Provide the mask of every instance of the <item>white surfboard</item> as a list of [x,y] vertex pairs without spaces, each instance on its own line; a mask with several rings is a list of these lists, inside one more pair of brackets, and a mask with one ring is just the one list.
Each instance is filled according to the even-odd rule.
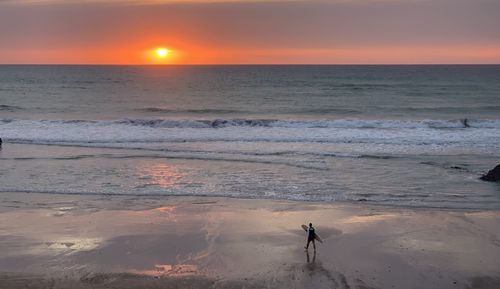
[[[319,235],[315,233],[315,237],[314,235],[315,240],[316,240],[321,243],[323,243],[323,241]],[[307,226],[303,224],[302,226],[301,224],[302,230],[303,228],[306,232],[308,231],[308,227]]]

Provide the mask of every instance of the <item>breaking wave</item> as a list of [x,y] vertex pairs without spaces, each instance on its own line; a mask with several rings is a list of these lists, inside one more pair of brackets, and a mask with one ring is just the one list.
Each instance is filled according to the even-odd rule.
[[[265,119],[225,119],[203,120],[152,119],[122,119],[113,121],[93,120],[42,120],[38,121],[40,124],[75,124],[105,126],[110,126],[114,124],[158,128],[214,128],[237,127],[260,127],[283,128],[356,128],[367,129],[371,128],[376,129],[397,129],[404,128],[408,129],[425,128],[444,129],[467,128],[493,128],[500,129],[500,119],[467,119],[445,120],[372,120],[350,119],[322,120],[287,120]],[[0,119],[0,122],[11,122],[11,119]],[[31,122],[35,123],[37,121],[19,120],[17,122]]]
[[[19,143],[81,145],[86,144],[133,144],[137,147],[140,143],[165,142],[179,143],[200,142],[210,142],[251,143],[264,142],[287,143],[321,143],[342,144],[350,146],[354,144],[364,144],[371,147],[408,146],[430,147],[451,145],[472,150],[494,151],[500,147],[500,120],[475,119],[463,120],[364,120],[348,119],[326,120],[280,120],[246,119],[186,120],[158,119],[85,120],[30,120],[0,119],[0,137],[10,143]],[[379,151],[390,151],[383,149]],[[365,154],[364,150],[360,153]]]
[[13,112],[17,111],[22,110],[22,108],[18,106],[2,105],[0,105],[0,111]]

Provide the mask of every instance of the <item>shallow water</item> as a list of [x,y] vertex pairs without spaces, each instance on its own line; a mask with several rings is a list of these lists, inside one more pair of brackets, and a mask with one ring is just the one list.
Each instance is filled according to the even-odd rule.
[[65,194],[148,195],[191,195],[326,201],[360,201],[388,205],[454,208],[500,208],[500,185],[478,181],[479,176],[500,162],[500,66],[191,66],[187,67],[95,66],[0,66],[0,135],[4,140],[0,171],[1,191],[21,191]]

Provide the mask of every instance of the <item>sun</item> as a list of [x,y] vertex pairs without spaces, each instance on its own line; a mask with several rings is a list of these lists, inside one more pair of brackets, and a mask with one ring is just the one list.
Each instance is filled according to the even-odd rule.
[[158,45],[151,47],[142,51],[141,53],[145,63],[166,65],[164,64],[174,64],[179,62],[183,55],[183,51],[171,46],[163,45]]
[[156,55],[161,58],[165,58],[166,57],[170,54],[170,50],[169,50],[165,48],[157,48],[155,51]]

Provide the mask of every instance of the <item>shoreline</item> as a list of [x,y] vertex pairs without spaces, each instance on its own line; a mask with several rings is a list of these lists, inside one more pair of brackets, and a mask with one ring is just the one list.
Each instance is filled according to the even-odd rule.
[[[69,193],[55,192],[23,191],[9,190],[7,191],[0,191],[0,195],[7,196],[6,200],[8,200],[9,196],[24,195],[57,196],[63,198],[68,197],[71,199],[73,196],[79,199],[87,199],[91,202],[93,198],[100,200],[108,201],[112,204],[117,199],[122,201],[127,200],[136,200],[139,204],[143,201],[160,203],[179,198],[194,199],[221,199],[233,200],[250,201],[288,202],[292,203],[316,205],[315,204],[338,206],[357,206],[378,208],[388,210],[394,209],[406,210],[404,209],[423,211],[428,210],[433,211],[456,212],[478,212],[489,211],[493,212],[500,211],[500,209],[488,207],[481,208],[463,207],[446,207],[423,205],[419,206],[413,205],[405,205],[397,204],[391,205],[378,203],[369,199],[349,200],[300,200],[280,198],[252,197],[245,198],[240,196],[222,195],[209,195],[175,194],[125,194],[114,193],[104,194],[84,192],[73,192]],[[30,208],[29,203],[25,208]],[[2,206],[0,204],[0,213]]]
[[[5,163],[4,172],[0,177],[3,185],[0,189],[1,194],[14,191],[30,193],[45,193],[67,195],[74,194],[100,196],[157,199],[175,196],[224,197],[246,199],[288,200],[301,202],[364,203],[373,206],[395,206],[403,208],[428,208],[479,210],[500,208],[500,200],[498,196],[498,185],[479,180],[480,176],[494,165],[495,159],[487,156],[471,155],[454,157],[449,155],[373,157],[345,157],[341,154],[325,158],[312,155],[302,156],[300,145],[289,149],[297,152],[282,157],[280,152],[276,157],[272,151],[286,151],[288,145],[279,144],[271,149],[263,144],[255,145],[228,144],[231,148],[223,148],[222,144],[186,144],[182,145],[166,144],[151,148],[154,152],[140,146],[134,149],[116,148],[85,148],[81,147],[23,144],[4,147],[0,153],[0,157]],[[312,149],[325,150],[321,154],[333,149],[321,146]],[[238,173],[238,178],[227,178],[223,176]],[[261,149],[265,151],[263,157],[258,154]],[[51,179],[45,178],[45,174],[51,174]],[[231,151],[227,156],[223,150]],[[51,171],[46,170],[47,165],[51,167]]]
[[[137,197],[103,197],[75,195],[54,195],[30,193],[1,193],[0,198],[0,288],[72,288],[324,288],[500,288],[500,210],[478,210],[388,207],[367,204],[298,202],[294,201],[195,197],[173,197],[143,200]],[[304,250],[305,236],[299,225],[312,222],[325,243],[317,245],[317,255],[310,247],[309,256]]]

